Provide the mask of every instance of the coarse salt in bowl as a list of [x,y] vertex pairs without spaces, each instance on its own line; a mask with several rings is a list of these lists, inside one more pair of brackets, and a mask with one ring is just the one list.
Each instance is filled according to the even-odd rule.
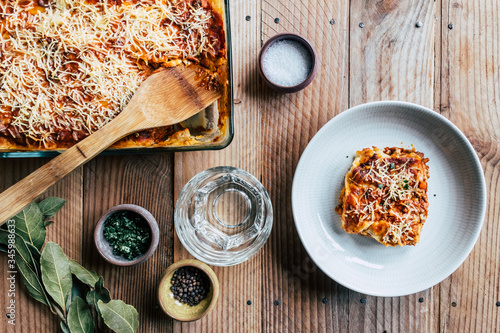
[[304,88],[311,83],[316,71],[316,57],[314,49],[308,41],[299,35],[291,33],[283,33],[274,36],[268,40],[261,50],[259,57],[259,73],[267,85],[272,89],[279,92],[286,93],[296,92]]

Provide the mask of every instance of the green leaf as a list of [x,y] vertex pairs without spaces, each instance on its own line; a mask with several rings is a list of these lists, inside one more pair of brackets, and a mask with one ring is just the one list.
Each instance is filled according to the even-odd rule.
[[0,229],[0,245],[5,246],[7,249],[8,245],[8,236],[9,232],[8,231],[4,229]]
[[60,324],[61,328],[63,333],[71,333],[69,328],[68,327],[65,323],[61,321]]
[[103,284],[103,277],[99,277],[98,281],[95,285],[95,289],[88,292],[86,298],[87,303],[92,306],[94,306],[99,316],[102,317],[101,314],[100,310],[97,305],[99,301],[101,301],[105,303],[109,302],[111,299],[110,295],[109,290],[104,287]]
[[86,302],[80,297],[76,297],[72,303],[70,308],[68,314],[67,320],[69,329],[70,329],[71,333],[93,333],[95,329],[92,317],[91,316],[90,309]]
[[135,333],[137,330],[139,324],[138,319],[138,313],[136,309],[132,306],[127,304],[120,300],[112,300],[107,303],[100,301],[98,303],[98,308],[100,309],[102,316],[104,322],[109,328],[118,333]]
[[30,243],[25,243],[27,247],[31,253],[33,260],[33,262],[37,264],[38,265],[35,265],[38,270],[39,275],[41,276],[40,265],[41,254],[39,250]]
[[33,244],[36,248],[40,250],[44,243],[46,235],[46,231],[43,222],[43,215],[38,205],[34,202],[33,202],[13,218],[15,222],[16,233],[17,233],[27,242]]
[[53,223],[53,221],[47,220],[46,219],[43,223],[44,227],[46,227]]
[[44,217],[46,218],[54,216],[64,205],[66,201],[64,199],[56,197],[49,197],[44,200],[38,204],[39,207]]
[[[33,258],[30,248],[31,244],[26,243],[19,235],[15,234],[15,258],[17,269],[21,274],[22,279],[29,293],[33,298],[46,305],[50,306],[50,303],[43,287],[40,275],[39,263],[38,258]],[[0,239],[5,239],[9,234],[7,230],[0,229]]]
[[71,291],[72,287],[72,278],[68,259],[58,244],[49,241],[45,246],[41,255],[40,263],[41,265],[42,280],[47,292],[62,309],[66,310],[66,302],[68,295]]
[[6,229],[0,229],[0,251],[8,253],[8,235],[9,234]]
[[72,288],[67,300],[66,307],[66,311],[69,311],[71,305],[75,298],[78,297],[85,299],[86,295],[90,291],[90,287],[86,284],[85,284],[78,279],[73,278],[72,282]]
[[[4,251],[3,249],[4,252],[8,252],[9,246],[9,233],[10,234],[15,232],[15,224],[11,221],[13,220],[9,220],[9,222],[5,224],[0,227],[0,231],[2,231],[2,233],[0,233],[0,251],[3,247]],[[10,236],[10,237],[14,237],[12,236]]]
[[91,286],[93,288],[99,279],[99,277],[96,272],[88,270],[77,262],[73,260],[70,260],[69,262],[71,273],[77,277],[80,281],[86,284]]

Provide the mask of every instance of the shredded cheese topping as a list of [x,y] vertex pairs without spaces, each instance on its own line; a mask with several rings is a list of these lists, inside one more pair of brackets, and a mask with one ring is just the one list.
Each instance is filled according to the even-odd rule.
[[199,61],[201,55],[218,56],[220,42],[217,34],[209,33],[214,14],[197,1],[167,0],[149,0],[138,3],[124,2],[118,5],[105,0],[92,3],[79,0],[52,0],[43,7],[38,6],[41,0],[0,0],[0,134],[9,135],[15,139],[35,142],[48,148],[56,141],[77,141],[102,127],[120,112],[140,85],[155,68]]
[[343,224],[347,215],[355,225],[353,229],[358,233],[373,236],[386,245],[398,245],[413,244],[418,241],[420,229],[427,216],[427,167],[423,158],[412,151],[395,148],[387,148],[383,151],[377,148],[358,151],[358,156],[346,178],[346,187],[341,198],[343,207]]

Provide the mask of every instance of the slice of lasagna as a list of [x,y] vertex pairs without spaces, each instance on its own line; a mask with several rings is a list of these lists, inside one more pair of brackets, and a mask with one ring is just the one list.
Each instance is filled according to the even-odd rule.
[[346,232],[370,237],[387,246],[408,245],[414,245],[419,242],[421,230],[428,214],[427,182],[429,175],[427,163],[428,159],[424,158],[424,154],[416,151],[396,147],[381,149],[374,147],[358,151],[351,168],[345,176],[345,184],[340,196],[340,205],[335,209],[341,215],[342,227]]

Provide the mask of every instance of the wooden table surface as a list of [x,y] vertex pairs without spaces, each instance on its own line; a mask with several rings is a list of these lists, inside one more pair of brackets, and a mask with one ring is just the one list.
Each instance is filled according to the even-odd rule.
[[[230,0],[234,61],[235,136],[231,146],[221,151],[99,157],[75,171],[45,194],[65,198],[68,202],[49,228],[47,239],[58,242],[67,255],[103,275],[112,295],[134,305],[140,312],[140,332],[466,332],[500,332],[500,240],[500,3],[496,0],[251,0]],[[409,296],[389,298],[367,296],[350,290],[333,281],[314,265],[301,244],[294,225],[291,206],[291,188],[294,172],[302,152],[315,133],[330,119],[351,106],[378,100],[400,100],[417,103],[433,109],[449,119],[463,131],[477,151],[486,177],[488,196],[487,216],[479,239],[470,255],[455,273],[433,288]],[[228,165],[245,169],[260,179],[269,192],[274,208],[274,227],[268,242],[258,254],[243,264],[227,268],[214,267],[222,288],[217,307],[208,317],[193,323],[175,322],[162,313],[156,302],[156,287],[163,270],[174,261],[190,257],[174,235],[173,218],[174,202],[183,185],[198,172],[217,165]],[[132,268],[116,268],[101,260],[93,244],[93,230],[98,217],[111,206],[123,203],[139,204],[150,210],[160,223],[161,239],[155,255],[145,264]],[[300,93],[281,95],[266,90],[256,73],[257,55],[264,42],[274,34],[287,31],[302,34],[314,44],[319,59],[319,70],[312,84]],[[37,302],[27,296],[26,289],[17,298],[17,326],[8,326],[3,314],[0,332],[55,332],[59,330],[58,319]],[[1,159],[0,186],[3,190],[45,163],[48,159]],[[6,273],[3,273],[3,286],[0,290],[0,303],[7,305]],[[6,256],[1,257],[0,270],[6,271]]]

